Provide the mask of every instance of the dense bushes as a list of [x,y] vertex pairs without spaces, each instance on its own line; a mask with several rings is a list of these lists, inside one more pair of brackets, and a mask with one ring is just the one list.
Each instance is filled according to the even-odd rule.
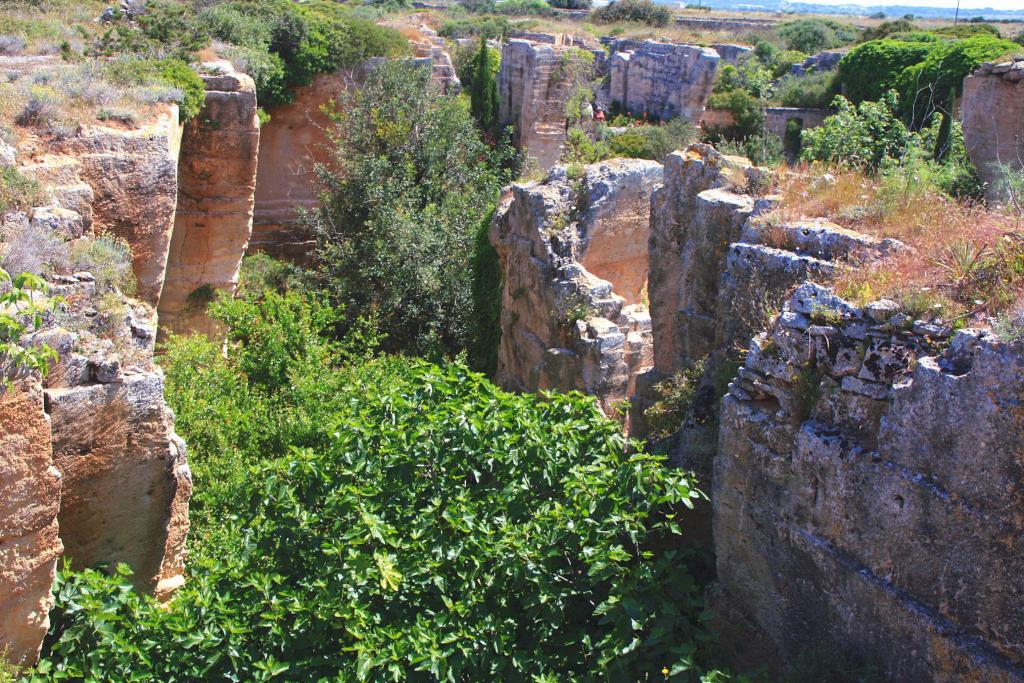
[[833,70],[813,73],[801,76],[787,76],[781,79],[776,87],[776,97],[784,107],[818,108],[828,107],[840,88],[838,73]]
[[104,76],[114,84],[130,86],[160,83],[180,91],[178,99],[180,120],[187,120],[198,114],[204,104],[206,94],[204,82],[187,64],[179,59],[171,58],[159,60],[151,59],[141,59],[129,56],[109,61],[104,67]]
[[909,42],[887,39],[863,43],[849,52],[840,60],[838,67],[841,80],[845,89],[845,96],[855,104],[868,100],[877,101],[886,91],[899,87],[898,80],[904,69],[920,62],[926,57],[931,49],[931,44],[920,42]]
[[206,340],[173,340],[166,361],[169,397],[190,447],[196,486],[190,580],[166,609],[132,591],[125,571],[60,573],[52,630],[34,681],[89,680],[497,681],[692,680],[698,679],[700,590],[686,570],[686,557],[666,548],[681,526],[680,510],[697,497],[688,476],[628,447],[617,424],[602,417],[590,397],[509,395],[458,365],[439,367],[414,360],[354,358],[359,342],[327,343],[330,319],[315,303],[270,294],[262,303],[218,302],[210,310],[233,326],[226,354]]
[[821,127],[803,131],[802,137],[802,159],[809,161],[821,161],[876,170],[886,158],[901,157],[910,145],[912,134],[898,117],[898,97],[891,91],[879,102],[864,102],[855,106],[843,96],[836,97],[832,106],[837,110],[836,114],[826,119]]
[[755,136],[761,133],[764,126],[763,101],[755,97],[745,90],[738,89],[725,92],[711,94],[706,105],[711,108],[723,109],[729,111],[733,120],[732,125],[720,130],[711,131],[711,135],[735,140]]
[[777,31],[789,50],[794,50],[810,54],[851,43],[857,38],[858,33],[855,27],[829,20],[817,19],[800,19],[780,25]]
[[238,67],[248,69],[256,82],[258,99],[263,107],[291,101],[291,86],[309,84],[315,74],[355,66],[370,57],[399,54],[407,49],[407,43],[397,31],[354,16],[339,5],[321,1],[299,5],[283,0],[256,2],[249,0],[234,0],[212,6],[200,14],[198,21],[208,27],[213,36],[235,46],[228,54]]
[[621,133],[609,137],[608,142],[611,156],[648,159],[661,162],[671,152],[680,149],[684,149],[697,138],[697,129],[685,119],[678,118],[661,125],[634,126]]
[[671,20],[671,13],[667,6],[653,2],[653,0],[613,0],[609,4],[594,10],[591,15],[591,20],[599,24],[607,24],[623,22],[632,22],[643,23],[657,27],[666,27]]
[[505,17],[475,17],[471,18],[451,20],[443,23],[438,32],[442,37],[453,38],[480,36],[489,39],[505,39],[513,29],[512,24]]
[[926,40],[916,36],[908,36],[903,39],[886,39],[864,43],[852,50],[840,60],[839,70],[846,95],[852,102],[857,103],[867,100],[878,100],[888,89],[895,89],[901,94],[904,116],[919,126],[937,109],[943,106],[951,90],[961,92],[963,79],[982,62],[996,58],[1016,47],[1011,43],[984,32],[962,40],[935,40],[933,36]]
[[472,116],[458,99],[435,97],[428,87],[430,72],[402,63],[387,63],[374,70],[364,88],[349,95],[338,118],[336,154],[331,169],[322,174],[326,189],[322,209],[311,218],[318,237],[323,280],[330,298],[360,312],[375,312],[387,334],[387,350],[456,354],[468,346],[472,308],[470,256],[477,227],[496,200],[505,177],[498,169],[507,148],[500,144],[495,151],[481,140]]
[[904,114],[915,126],[925,123],[936,110],[948,110],[947,101],[952,93],[958,96],[962,93],[963,79],[982,63],[999,57],[1016,46],[1012,43],[983,33],[963,40],[936,43],[923,60],[905,69],[898,78],[899,89],[904,105]]

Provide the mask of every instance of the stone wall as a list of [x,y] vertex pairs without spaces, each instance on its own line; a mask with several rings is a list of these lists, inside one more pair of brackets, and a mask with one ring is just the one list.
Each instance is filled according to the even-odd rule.
[[753,52],[753,48],[746,46],[722,43],[710,45],[719,55],[724,63],[732,65],[737,65],[742,58]]
[[771,29],[778,25],[781,21],[772,19],[733,19],[711,18],[677,15],[674,20],[678,26],[699,31],[726,32],[746,32]]
[[719,585],[710,593],[717,624],[740,657],[759,650],[779,664],[817,645],[875,666],[887,681],[1024,681],[1024,557],[1018,552],[1024,484],[1020,455],[1024,448],[1024,346],[1001,343],[988,332],[962,331],[953,336],[948,327],[911,320],[886,300],[859,309],[815,284],[798,287],[769,331],[757,336],[723,403],[719,447],[714,464],[713,510]]
[[561,157],[566,137],[566,104],[572,89],[572,82],[564,76],[566,70],[564,60],[573,60],[573,47],[556,43],[552,45],[515,39],[503,44],[498,84],[500,102],[499,121],[501,126],[513,125],[513,144],[526,155],[535,159],[541,169],[551,169]]
[[0,391],[0,490],[3,494],[0,498],[0,651],[14,664],[34,662],[49,624],[48,613],[53,603],[51,590],[57,562],[64,551],[58,533],[57,515],[60,503],[61,476],[53,466],[49,418],[44,409],[43,390],[36,376],[13,382]]
[[557,167],[543,183],[512,186],[495,216],[490,235],[499,254],[504,280],[502,296],[501,337],[497,381],[506,388],[522,391],[555,390],[579,390],[596,396],[607,414],[614,414],[618,404],[632,396],[635,377],[652,365],[650,319],[645,305],[648,228],[651,192],[661,179],[661,164],[643,160],[613,160],[588,166],[582,179],[569,179],[564,168]]
[[994,200],[1000,198],[1000,174],[996,165],[1002,163],[1018,170],[1024,168],[1024,58],[998,64],[985,63],[964,80],[961,108],[964,138],[970,159],[978,169],[979,175],[987,184],[987,195]]
[[234,294],[242,257],[247,249],[252,227],[256,174],[260,132],[254,83],[249,76],[235,72],[228,61],[204,65],[207,100],[202,110],[185,128],[179,163],[177,207],[164,287],[158,307],[161,327],[179,333],[214,331],[214,322],[206,314],[206,304],[217,289]]
[[682,45],[650,41],[622,40],[613,44],[613,52],[607,61],[610,100],[635,116],[647,116],[656,120],[665,120],[682,116],[693,122],[699,122],[707,100],[711,93],[721,58],[715,50],[693,45]]

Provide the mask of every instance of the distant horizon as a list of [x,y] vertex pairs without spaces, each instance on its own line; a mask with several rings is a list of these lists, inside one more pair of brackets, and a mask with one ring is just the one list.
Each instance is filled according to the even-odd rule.
[[[845,0],[841,2],[827,3],[816,3],[812,0],[789,0],[793,4],[832,4],[840,6],[845,5],[855,5],[868,7],[883,6],[914,6],[941,9],[955,10],[957,5],[956,0],[902,0],[891,2],[881,2],[874,0]],[[1020,0],[961,0],[959,9],[990,9],[1004,11],[1024,9]],[[756,0],[749,0],[750,4],[758,4]]]

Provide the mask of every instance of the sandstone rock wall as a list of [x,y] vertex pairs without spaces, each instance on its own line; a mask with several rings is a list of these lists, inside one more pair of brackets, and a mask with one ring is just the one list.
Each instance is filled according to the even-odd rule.
[[43,391],[37,376],[13,382],[0,392],[0,538],[0,651],[14,664],[34,662],[49,624],[48,614],[53,602],[51,591],[57,562],[63,550],[58,533],[57,515],[60,503],[61,476],[53,466],[49,418],[44,409]]
[[608,58],[607,67],[610,79],[610,99],[634,116],[647,116],[656,120],[665,120],[682,116],[692,122],[699,122],[707,100],[711,93],[721,58],[714,49],[690,45],[683,45],[650,41],[620,40],[613,45],[613,54]]
[[718,623],[740,655],[756,650],[755,635],[765,636],[764,649],[783,662],[816,645],[848,653],[874,665],[889,681],[1024,681],[1024,601],[1024,557],[1018,551],[1024,481],[1020,456],[1024,447],[1024,346],[1001,343],[988,332],[962,331],[950,340],[950,329],[909,319],[885,300],[858,309],[814,284],[799,286],[770,330],[752,340],[745,364],[723,402],[719,447],[714,466],[713,507],[719,586],[711,595]]
[[631,397],[636,376],[652,365],[650,319],[645,306],[647,245],[651,193],[661,178],[661,164],[642,160],[612,160],[587,167],[584,177],[571,180],[560,166],[542,183],[513,186],[496,213],[490,235],[499,254],[505,279],[502,295],[501,338],[497,381],[508,389],[535,391],[543,389],[578,390],[597,396],[604,411],[613,415],[618,403]]
[[188,501],[191,494],[191,479],[184,442],[173,432],[173,412],[165,405],[163,372],[152,362],[156,335],[156,314],[149,305],[122,298],[117,307],[96,313],[96,282],[86,273],[60,279],[51,286],[52,294],[68,300],[66,317],[61,327],[52,327],[32,336],[33,343],[46,343],[60,355],[44,383],[46,410],[50,418],[54,465],[61,474],[63,486],[58,520],[66,554],[76,567],[124,563],[133,569],[135,586],[164,600],[183,582],[185,536],[188,530]]
[[[203,109],[185,128],[179,163],[177,208],[164,288],[159,304],[160,326],[178,333],[194,332],[213,333],[214,323],[205,313],[205,304],[214,290],[235,291],[241,259],[247,249],[252,227],[258,151],[260,134],[254,83],[249,76],[235,72],[227,61],[205,65],[206,102]],[[197,300],[197,292],[203,292],[202,300]]]
[[573,60],[573,48],[558,44],[551,45],[521,40],[511,40],[503,45],[498,87],[500,100],[499,119],[501,126],[514,125],[513,142],[517,149],[536,160],[541,169],[551,169],[561,157],[566,136],[566,105],[573,85],[566,76],[565,60]]
[[271,120],[260,132],[253,226],[249,249],[300,262],[307,262],[315,245],[312,237],[299,226],[299,211],[313,209],[318,205],[315,166],[330,159],[329,129],[332,123],[321,107],[336,101],[344,91],[356,82],[356,76],[351,71],[317,75],[309,86],[296,88],[294,102],[270,109]]
[[1017,170],[1024,168],[1024,57],[1011,62],[983,64],[975,73],[964,79],[961,108],[964,139],[970,159],[977,168],[980,176],[987,184],[987,193],[990,199],[999,199],[1001,175],[996,164],[1006,164]]
[[41,169],[43,184],[57,187],[66,209],[89,212],[92,231],[98,234],[108,232],[124,238],[132,247],[134,272],[138,281],[138,298],[155,307],[163,288],[177,202],[177,167],[181,136],[177,107],[168,105],[137,129],[125,129],[102,126],[84,126],[80,134],[50,148],[54,158]]

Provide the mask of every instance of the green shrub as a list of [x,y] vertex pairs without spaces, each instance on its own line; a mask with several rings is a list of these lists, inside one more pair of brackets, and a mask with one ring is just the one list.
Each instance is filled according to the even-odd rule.
[[854,27],[829,20],[817,19],[800,19],[781,24],[776,31],[785,43],[787,49],[812,54],[828,49],[838,47],[853,42],[858,36],[858,30]]
[[496,39],[505,40],[512,31],[512,25],[505,17],[473,17],[475,18],[451,20],[444,22],[438,32],[442,37],[455,38],[480,36],[489,39]]
[[801,158],[807,161],[821,161],[872,170],[877,169],[886,158],[901,158],[909,148],[915,145],[915,137],[897,115],[898,97],[891,91],[879,102],[864,102],[856,106],[842,96],[837,96],[832,105],[837,111],[835,115],[828,117],[820,127],[803,131]]
[[582,165],[594,163],[611,157],[613,154],[606,141],[600,140],[593,140],[589,134],[581,128],[573,127],[567,133],[565,149],[563,153],[562,162],[571,165]]
[[662,161],[670,153],[676,150],[684,149],[698,137],[696,128],[684,119],[675,119],[667,123],[658,125],[636,126],[622,133],[610,137],[608,143],[612,156],[648,159]]
[[517,16],[524,16],[529,15],[549,17],[556,15],[558,13],[544,0],[501,0],[494,5],[494,7],[492,11],[496,13]]
[[146,4],[146,11],[131,22],[119,21],[104,31],[88,51],[91,56],[104,56],[129,55],[142,58],[157,59],[173,58],[187,62],[192,60],[197,52],[209,44],[210,37],[204,25],[186,4],[161,0],[152,0]]
[[608,4],[598,8],[591,13],[590,19],[594,22],[600,24],[608,24],[624,22],[631,22],[642,23],[657,27],[667,26],[671,20],[671,13],[667,6],[653,2],[653,0],[613,0]]
[[92,238],[77,240],[71,246],[71,266],[74,271],[89,271],[96,279],[97,290],[105,292],[117,289],[129,295],[134,294],[136,283],[132,266],[133,260],[131,247],[124,239],[111,234],[105,234]]
[[801,76],[790,75],[781,79],[776,88],[776,97],[784,107],[816,108],[824,108],[829,106],[835,96],[839,93],[840,88],[839,73],[833,70],[808,74]]
[[326,193],[322,209],[309,217],[318,238],[320,270],[332,299],[359,313],[377,312],[388,335],[386,346],[389,350],[457,354],[467,346],[472,309],[470,259],[478,226],[495,203],[506,175],[498,169],[507,156],[507,145],[500,144],[494,149],[481,140],[476,124],[466,107],[454,98],[436,98],[429,87],[429,72],[404,63],[390,62],[375,68],[364,87],[348,95],[337,121],[338,142],[332,170],[323,174]]
[[854,48],[841,59],[838,66],[839,73],[846,97],[856,105],[864,101],[878,101],[886,91],[899,88],[899,79],[904,69],[924,60],[934,44],[919,42],[907,42],[888,39],[865,42]]
[[[41,277],[30,273],[22,273],[13,277],[0,267],[0,284],[4,285],[0,299],[0,390],[5,389],[9,379],[20,376],[26,372],[34,372],[46,378],[51,363],[58,360],[57,353],[46,344],[37,347],[21,345],[23,334],[41,329],[46,314],[54,311],[59,300],[47,298],[48,286]],[[0,674],[6,666],[4,653],[0,652]]]
[[1000,37],[1000,33],[998,29],[990,24],[980,23],[961,23],[956,25],[940,27],[931,31],[936,34],[960,39],[969,38],[978,35],[987,35],[996,37]]
[[267,291],[283,294],[293,290],[302,290],[311,280],[311,273],[292,263],[274,258],[262,252],[245,255],[240,267],[237,296],[249,299],[259,299]]
[[669,378],[655,385],[654,390],[657,400],[644,411],[648,430],[648,439],[659,440],[667,437],[681,429],[694,400],[705,372],[706,358],[702,358]]
[[715,147],[724,154],[747,157],[752,163],[761,166],[776,166],[784,160],[784,152],[783,143],[776,135],[762,132],[758,134],[735,140],[725,139],[714,142]]
[[715,93],[710,96],[707,102],[708,107],[728,110],[732,115],[734,124],[721,130],[711,131],[712,139],[725,138],[735,140],[758,135],[763,129],[764,125],[763,102],[744,90],[734,90],[727,92]]
[[197,115],[205,102],[206,91],[204,82],[192,68],[179,59],[146,59],[129,56],[125,56],[108,62],[104,68],[104,76],[113,83],[127,86],[161,84],[173,88],[181,94],[178,100],[180,121],[186,121]]
[[767,98],[771,96],[772,90],[773,73],[762,65],[758,59],[746,59],[737,66],[727,65],[723,67],[713,88],[713,92],[720,93],[735,90],[744,90],[756,98]]
[[[454,66],[456,73],[462,84],[464,90],[471,90],[475,76],[476,64],[475,60],[479,57],[479,49],[471,46],[457,48],[452,56]],[[494,48],[489,48],[490,77],[496,79],[500,69],[500,63],[501,51]]]
[[36,181],[25,176],[13,167],[2,167],[0,171],[0,215],[8,211],[27,209],[39,204],[43,199],[43,192]]
[[981,63],[995,59],[1016,47],[1013,43],[985,33],[962,40],[936,43],[921,62],[904,69],[897,80],[905,117],[916,127],[925,124],[936,110],[943,111],[948,109],[947,101],[951,92],[961,96],[964,78],[976,69]]
[[[245,302],[223,300],[212,309],[248,331],[232,338],[224,358],[217,345],[202,339],[174,340],[167,359],[169,396],[189,444],[196,485],[190,581],[165,608],[131,590],[127,569],[59,573],[50,637],[32,681],[99,680],[253,681],[384,680],[546,681],[651,680],[652,667],[689,677],[701,667],[700,587],[687,570],[688,556],[674,550],[683,510],[698,498],[691,477],[628,445],[617,424],[603,417],[590,396],[509,395],[458,364],[441,367],[402,358],[344,362],[315,332],[319,315],[294,301],[279,312]],[[253,380],[266,369],[274,369],[267,382]],[[285,440],[262,438],[292,432]]]
[[397,31],[356,16],[344,6],[320,0],[299,5],[283,0],[269,0],[259,3],[246,0],[234,0],[209,7],[201,13],[201,21],[208,26],[213,36],[232,45],[227,54],[237,68],[248,68],[256,83],[258,99],[263,107],[289,102],[293,97],[291,87],[309,84],[315,75],[356,66],[371,57],[396,55],[408,50],[408,43]]
[[586,9],[590,9],[592,4],[592,0],[549,0],[549,4],[553,7],[570,10]]
[[906,19],[897,20],[884,22],[877,26],[868,28],[863,31],[858,42],[866,42],[891,37],[895,34],[909,33],[917,30],[917,27],[910,21]]
[[792,66],[802,63],[809,56],[805,53],[794,50],[785,50],[775,54],[772,60],[768,63],[773,76],[776,78],[783,77],[791,71]]

